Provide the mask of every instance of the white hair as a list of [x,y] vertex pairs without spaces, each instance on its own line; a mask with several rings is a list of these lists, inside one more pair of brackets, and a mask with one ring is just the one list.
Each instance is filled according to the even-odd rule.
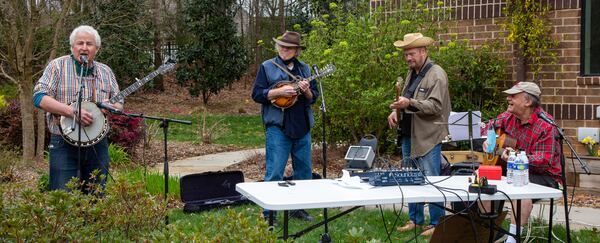
[[73,46],[73,44],[75,41],[76,35],[81,32],[87,33],[93,35],[95,38],[95,43],[98,48],[101,46],[101,39],[97,31],[93,27],[86,25],[81,25],[74,29],[71,34],[69,40],[70,45]]
[[[298,57],[301,53],[301,48],[299,47],[294,48],[296,49],[295,57]],[[281,47],[282,46],[276,43],[275,44],[275,48],[278,53]]]

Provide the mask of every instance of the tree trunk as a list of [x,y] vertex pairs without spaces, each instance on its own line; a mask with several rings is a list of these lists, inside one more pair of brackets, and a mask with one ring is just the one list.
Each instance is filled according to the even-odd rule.
[[[154,34],[154,38],[153,42],[154,46],[153,50],[154,54],[154,64],[156,70],[163,64],[161,47],[162,45],[161,35],[161,31],[160,24],[161,26],[161,21],[160,8],[161,10],[160,0],[153,0],[153,22],[155,29]],[[164,83],[163,76],[159,74],[153,81],[155,85],[154,88],[160,91],[164,91]]]
[[261,29],[260,23],[262,18],[260,8],[260,1],[258,0],[253,0],[254,2],[254,15],[255,19],[254,24],[254,30],[255,40],[257,40],[253,43],[255,46],[255,64],[258,65],[262,59],[261,54],[261,47],[257,43],[261,38],[261,37],[260,33]]
[[[515,56],[515,64],[516,80],[517,82],[526,81],[527,65],[525,58],[521,55],[519,50],[517,49],[516,49]],[[515,48],[518,48],[516,45],[515,46]]]
[[285,15],[284,0],[279,0],[279,5],[280,29],[279,33],[284,33],[286,30]]
[[[22,120],[23,158],[23,163],[26,165],[35,160],[35,139],[33,102],[32,97],[33,86],[31,81],[21,81],[20,85],[20,93],[19,95],[21,116]],[[31,80],[31,75],[26,72],[22,77],[24,80]],[[27,75],[29,78],[27,79]]]

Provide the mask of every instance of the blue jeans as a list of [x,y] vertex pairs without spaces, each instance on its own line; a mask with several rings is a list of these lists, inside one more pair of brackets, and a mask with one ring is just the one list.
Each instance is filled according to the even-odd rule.
[[[426,176],[436,176],[440,175],[441,169],[441,144],[438,144],[425,155],[414,160],[412,166],[416,168],[418,166],[423,171]],[[418,225],[424,225],[424,203],[409,203],[409,217],[412,222]],[[443,207],[443,203],[437,203],[429,202],[430,225],[437,225],[440,219],[445,213]],[[409,136],[404,136],[402,139],[402,149],[403,157],[410,157],[411,147],[411,140]],[[439,206],[432,205],[430,204],[436,204]]]
[[[49,159],[49,190],[66,189],[66,184],[73,178],[80,178],[85,183],[82,191],[87,192],[87,184],[92,183],[99,183],[104,187],[109,166],[108,143],[106,138],[91,147],[81,147],[81,169],[78,163],[78,147],[66,143],[62,137],[58,135],[52,135],[50,139],[49,150],[50,154]],[[90,178],[91,173],[95,170],[100,170],[98,177],[103,174],[105,179],[95,178]]]
[[[264,177],[264,181],[281,181],[283,178],[287,162],[290,155],[292,159],[293,175],[293,180],[301,180],[312,179],[311,135],[310,132],[298,139],[293,139],[283,133],[283,131],[277,126],[266,126],[266,172]],[[267,210],[263,213],[267,216]]]

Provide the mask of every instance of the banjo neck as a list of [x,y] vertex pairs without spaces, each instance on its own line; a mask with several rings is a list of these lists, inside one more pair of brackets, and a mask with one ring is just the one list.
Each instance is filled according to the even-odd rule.
[[136,79],[137,81],[120,92],[109,100],[109,104],[113,104],[124,100],[124,98],[134,92],[160,74],[162,74],[173,68],[175,64],[173,63],[167,63],[162,65],[158,68],[158,69],[152,72],[145,77],[141,79]]

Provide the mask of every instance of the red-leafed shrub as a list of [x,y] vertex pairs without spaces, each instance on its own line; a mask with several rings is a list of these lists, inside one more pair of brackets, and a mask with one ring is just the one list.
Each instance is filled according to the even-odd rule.
[[[20,104],[18,99],[8,99],[7,101],[8,105],[4,109],[0,110],[0,143],[4,143],[12,146],[18,149],[22,149],[22,121],[21,117]],[[45,145],[48,145],[50,133],[45,123],[44,128],[46,134],[45,139]],[[39,112],[44,112],[40,110],[36,110]]]
[[143,126],[144,126],[142,118],[133,118],[125,116],[115,115],[109,115],[108,118],[111,129],[108,135],[109,141],[122,147],[130,154],[134,153],[134,149],[137,144],[142,141],[143,135]]
[[7,100],[8,105],[4,110],[0,111],[0,139],[3,142],[16,147],[22,148],[22,123],[20,109],[20,105],[17,99],[13,99]]

